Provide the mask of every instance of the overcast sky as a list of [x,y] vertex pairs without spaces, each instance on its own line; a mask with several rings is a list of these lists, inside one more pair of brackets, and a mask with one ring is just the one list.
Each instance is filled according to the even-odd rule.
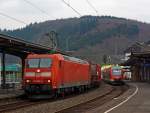
[[[5,14],[5,15],[13,17],[24,22],[28,24],[32,22],[32,23],[37,22],[41,22],[47,20],[51,20],[63,18],[74,17],[80,17],[74,11],[62,2],[62,0],[27,0],[29,1],[39,8],[42,9],[43,12],[42,12],[31,5],[24,0],[0,0],[0,14]],[[137,20],[150,23],[150,0],[88,0],[91,3],[95,8],[98,12],[100,16],[103,15],[109,15],[119,17],[123,17],[125,18]],[[67,2],[74,8],[83,16],[84,15],[97,15],[95,11],[90,7],[87,1],[87,0],[65,0]],[[25,24],[21,23],[15,21],[5,17],[5,16],[0,15],[0,28],[2,29],[6,28],[7,29],[14,29],[26,26]]]

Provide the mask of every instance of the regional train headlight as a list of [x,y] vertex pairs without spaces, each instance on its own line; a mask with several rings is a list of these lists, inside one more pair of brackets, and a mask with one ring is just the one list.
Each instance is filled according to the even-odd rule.
[[41,72],[41,76],[46,77],[51,77],[51,72]]
[[99,72],[97,70],[97,75],[99,75]]
[[109,80],[113,82],[114,80],[115,79],[111,79]]

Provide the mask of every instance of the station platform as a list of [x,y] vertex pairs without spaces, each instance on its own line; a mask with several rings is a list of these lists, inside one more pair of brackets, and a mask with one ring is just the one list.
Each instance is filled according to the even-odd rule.
[[18,97],[19,96],[24,94],[22,93],[24,93],[22,89],[4,89],[0,88],[0,100],[6,99],[10,99]]
[[130,87],[130,89],[120,96],[103,105],[91,110],[92,111],[85,112],[88,113],[150,113],[150,97],[149,99],[150,91],[150,84],[148,83],[133,82],[134,83],[130,82],[132,83],[129,83]]

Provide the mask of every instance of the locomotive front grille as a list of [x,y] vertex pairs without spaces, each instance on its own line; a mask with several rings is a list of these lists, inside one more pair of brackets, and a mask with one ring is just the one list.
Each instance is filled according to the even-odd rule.
[[52,88],[50,85],[46,85],[42,84],[42,85],[37,84],[39,85],[35,84],[29,84],[31,85],[26,85],[25,90],[25,92],[30,93],[44,93],[45,92],[46,93],[51,92]]

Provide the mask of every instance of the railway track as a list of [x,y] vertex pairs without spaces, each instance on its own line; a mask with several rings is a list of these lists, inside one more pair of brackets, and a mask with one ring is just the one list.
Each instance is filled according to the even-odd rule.
[[[96,97],[93,99],[77,105],[63,109],[60,110],[55,112],[56,113],[78,113],[83,112],[89,109],[92,109],[105,103],[111,100],[112,99],[117,97],[121,95],[127,88],[127,86],[125,87],[117,87],[113,88],[109,91],[106,91],[108,92],[103,94],[103,95]],[[9,103],[2,105],[0,103],[0,113],[9,112],[9,111],[13,111],[17,110],[21,108],[24,108],[32,106],[46,103],[51,102],[58,100],[60,99],[51,99],[49,100],[37,101],[21,100],[14,102]],[[69,98],[71,98],[70,96]],[[60,100],[62,100],[61,98]]]
[[17,109],[28,106],[33,105],[35,104],[33,103],[25,100],[23,101],[14,102],[2,105],[0,105],[0,113],[2,113],[13,110]]
[[78,104],[78,105],[63,109],[64,110],[57,111],[54,113],[82,113],[95,108],[100,106],[106,103],[107,102],[111,101],[113,99],[118,97],[124,93],[128,88],[130,86],[125,85],[123,86],[116,86],[112,91],[107,93],[108,94],[103,95],[92,100],[88,101],[84,103]]

